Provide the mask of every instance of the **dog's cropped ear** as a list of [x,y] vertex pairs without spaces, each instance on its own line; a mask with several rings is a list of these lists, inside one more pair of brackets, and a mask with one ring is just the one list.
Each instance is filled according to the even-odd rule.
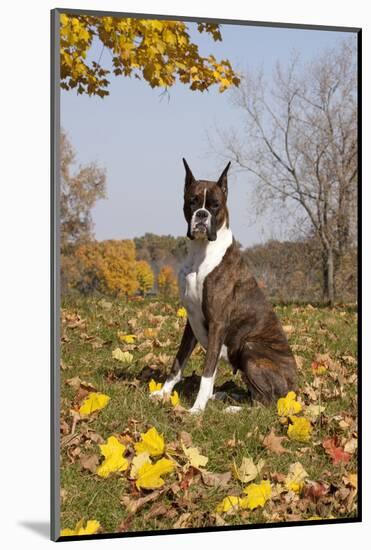
[[183,163],[186,171],[185,183],[185,187],[188,187],[191,183],[195,181],[195,179],[190,168],[189,167],[187,162],[184,157],[183,159]]
[[229,162],[223,171],[219,178],[218,183],[218,184],[221,188],[223,192],[224,192],[226,196],[228,191],[227,177],[227,173],[231,164],[231,162]]

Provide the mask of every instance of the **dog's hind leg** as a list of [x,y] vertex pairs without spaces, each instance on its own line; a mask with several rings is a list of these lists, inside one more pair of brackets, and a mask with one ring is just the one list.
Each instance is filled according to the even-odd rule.
[[161,389],[152,393],[150,397],[164,397],[170,394],[177,383],[181,380],[182,374],[187,362],[195,347],[197,342],[189,322],[187,319],[187,321],[179,348],[171,368],[169,375]]
[[270,359],[262,357],[254,357],[248,356],[244,361],[241,369],[243,378],[247,385],[252,400],[256,400],[266,405],[276,401],[279,398],[286,395],[290,391],[295,389],[295,378],[296,366],[294,358],[286,355],[281,362],[274,362]]

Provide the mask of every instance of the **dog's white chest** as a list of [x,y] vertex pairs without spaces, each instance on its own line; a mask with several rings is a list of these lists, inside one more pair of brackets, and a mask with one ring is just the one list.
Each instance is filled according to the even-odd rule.
[[202,306],[203,302],[203,290],[205,278],[220,264],[228,247],[232,244],[233,239],[231,230],[223,226],[217,233],[217,239],[214,241],[191,241],[191,247],[190,252],[179,274],[179,283],[182,301],[187,310],[188,318],[193,331],[197,339],[202,346],[207,349],[208,338]]

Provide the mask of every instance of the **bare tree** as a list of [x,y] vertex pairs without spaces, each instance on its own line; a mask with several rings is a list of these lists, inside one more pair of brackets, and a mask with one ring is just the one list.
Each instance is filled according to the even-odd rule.
[[91,214],[91,209],[99,198],[104,198],[105,194],[106,178],[105,170],[99,167],[93,162],[83,166],[75,167],[75,152],[66,134],[63,130],[61,133],[61,160],[60,164],[61,178],[60,203],[61,243],[61,248],[62,252],[66,252],[69,245],[79,243],[93,238],[93,224]]
[[300,217],[306,231],[317,238],[321,249],[323,280],[323,298],[328,303],[333,304],[335,297],[335,276],[347,247],[355,243],[357,187],[357,78],[355,40],[346,40],[333,50],[328,50],[308,64],[303,64],[297,55],[293,56],[286,70],[278,63],[269,88],[261,71],[257,74],[250,73],[244,77],[239,88],[234,91],[233,102],[242,113],[243,131],[229,130],[219,132],[227,156],[252,175],[259,198],[261,207],[283,206],[286,217],[295,205],[300,208],[296,215]]

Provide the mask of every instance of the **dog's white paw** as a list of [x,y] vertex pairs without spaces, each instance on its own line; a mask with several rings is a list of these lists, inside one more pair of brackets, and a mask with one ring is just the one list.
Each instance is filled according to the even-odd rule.
[[238,406],[227,406],[223,411],[228,414],[234,414],[240,412],[242,409],[242,407]]
[[150,394],[150,399],[154,400],[154,401],[158,400],[167,399],[170,397],[170,393],[162,391],[164,390],[162,389],[154,391]]
[[187,411],[192,415],[199,415],[203,413],[203,409],[202,409],[199,407],[195,407],[193,406],[192,408]]

